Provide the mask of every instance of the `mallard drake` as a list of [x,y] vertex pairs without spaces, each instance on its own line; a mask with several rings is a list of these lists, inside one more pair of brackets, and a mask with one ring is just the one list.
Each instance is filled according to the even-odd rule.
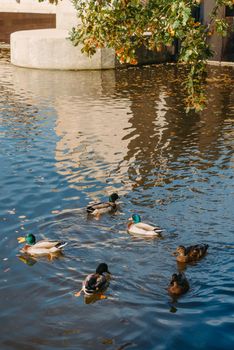
[[85,296],[89,296],[98,295],[96,294],[102,295],[108,287],[109,285],[110,278],[110,274],[111,274],[108,269],[108,265],[105,263],[100,263],[96,269],[96,272],[88,275],[83,282],[81,290],[79,292],[75,293],[75,296],[80,296],[81,292],[84,292]]
[[176,274],[176,273],[172,275],[171,280],[171,281],[168,287],[168,291],[171,295],[178,296],[185,293],[189,290],[189,284],[187,279],[185,276],[185,274],[180,272],[181,273]]
[[141,222],[141,217],[137,214],[133,214],[131,218],[129,218],[128,229],[128,231],[129,233],[143,236],[148,237],[162,237],[161,233],[162,231],[163,230],[158,227],[154,226]]
[[178,246],[175,252],[174,251],[174,255],[177,255],[176,261],[183,263],[192,262],[199,260],[205,255],[209,246],[207,245],[209,244],[196,244],[198,245],[194,245],[186,247],[185,247],[182,245]]
[[36,237],[32,234],[28,234],[27,236],[23,237],[18,237],[18,243],[22,243],[26,241],[26,245],[20,250],[23,253],[30,254],[28,255],[34,256],[38,256],[55,255],[58,253],[60,253],[62,248],[67,245],[67,242],[59,241],[55,241],[43,240],[36,242]]
[[116,211],[117,207],[117,206],[115,202],[119,197],[117,193],[112,193],[109,197],[109,201],[107,202],[99,202],[90,204],[87,208],[87,213],[96,216],[98,216],[105,213],[110,213]]

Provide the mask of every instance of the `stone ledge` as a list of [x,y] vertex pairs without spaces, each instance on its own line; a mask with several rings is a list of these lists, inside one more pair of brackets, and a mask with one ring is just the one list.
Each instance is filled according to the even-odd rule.
[[234,67],[234,62],[224,61],[216,61],[208,60],[207,63],[208,65],[221,66],[225,66]]

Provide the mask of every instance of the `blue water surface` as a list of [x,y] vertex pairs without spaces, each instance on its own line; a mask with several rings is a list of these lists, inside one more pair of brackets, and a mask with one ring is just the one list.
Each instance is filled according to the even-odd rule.
[[[234,72],[232,68],[213,68],[209,70],[209,82],[207,86],[208,105],[204,112],[184,114],[184,95],[180,83],[183,78],[183,70],[170,65],[145,67],[115,71],[69,72],[32,70],[14,67],[6,63],[0,63],[1,92],[0,97],[0,167],[1,198],[0,205],[0,309],[0,349],[45,350],[70,349],[88,350],[111,349],[164,350],[233,349],[234,333],[234,302],[233,175]],[[207,256],[198,263],[182,267],[190,283],[190,291],[175,301],[168,295],[167,288],[172,274],[180,270],[172,253],[179,244],[187,245],[208,242],[209,248]],[[68,241],[63,256],[53,260],[45,258],[30,260],[21,255],[17,237],[33,232],[39,240],[46,238]],[[106,293],[107,299],[88,304],[83,297],[77,298],[73,294],[80,289],[82,281],[87,274],[94,271],[99,262],[107,262],[112,273],[112,280]],[[127,219],[135,212],[140,214],[143,221],[156,224],[163,228],[163,239],[144,239],[127,234]],[[90,201],[107,199],[114,190],[120,195],[119,209],[116,214],[103,216],[98,220],[87,217],[85,208]]]

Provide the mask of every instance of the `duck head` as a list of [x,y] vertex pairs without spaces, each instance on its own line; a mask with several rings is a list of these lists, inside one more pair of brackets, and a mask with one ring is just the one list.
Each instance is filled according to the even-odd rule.
[[105,263],[100,263],[96,269],[96,273],[102,275],[100,274],[106,273],[111,274],[109,270],[108,269],[108,265]]
[[174,273],[171,278],[171,284],[182,284],[186,282],[186,278],[184,273],[182,272],[177,273],[179,274]]
[[36,239],[34,235],[32,234],[28,234],[27,236],[23,237],[18,237],[17,239],[19,243],[21,243],[25,242],[30,245],[34,245],[36,243]]
[[119,197],[117,193],[112,193],[109,197],[109,202],[113,202],[114,203],[118,198],[119,200]]
[[141,217],[137,214],[133,214],[131,219],[132,219],[135,224],[142,222],[141,221]]
[[174,255],[185,256],[186,254],[186,248],[184,246],[180,245],[180,247],[179,245],[174,253]]
[[171,278],[170,286],[171,285],[173,285],[178,283],[178,275],[175,273],[174,273]]

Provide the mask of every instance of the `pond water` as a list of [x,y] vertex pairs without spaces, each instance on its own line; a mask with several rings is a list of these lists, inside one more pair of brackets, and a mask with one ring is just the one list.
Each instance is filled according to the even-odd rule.
[[[0,98],[0,133],[1,137],[0,160],[1,169],[0,236],[0,301],[1,349],[45,350],[50,349],[115,350],[132,349],[142,350],[189,349],[232,349],[234,338],[234,301],[233,178],[234,69],[212,68],[209,73],[208,106],[202,113],[185,115],[183,102],[184,96],[179,84],[184,72],[172,65],[146,67],[115,71],[71,72],[26,70],[3,62],[0,66],[1,93]],[[166,291],[171,275],[179,269],[172,253],[179,244],[189,245],[197,243],[209,243],[209,251],[204,259],[184,269],[190,284],[190,291],[177,300],[172,300]],[[23,259],[20,255],[17,236],[33,232],[38,239],[60,239],[68,242],[62,257],[52,260],[44,258],[35,261]],[[83,297],[76,298],[73,293],[78,291],[85,276],[94,271],[99,262],[107,262],[113,278],[106,293],[107,298],[87,305]],[[157,224],[163,229],[164,239],[143,239],[129,235],[126,230],[128,218],[134,213],[139,213],[144,221]],[[97,199],[104,200],[115,190],[121,198],[117,214],[103,216],[98,220],[87,218],[85,207],[89,202]]]

